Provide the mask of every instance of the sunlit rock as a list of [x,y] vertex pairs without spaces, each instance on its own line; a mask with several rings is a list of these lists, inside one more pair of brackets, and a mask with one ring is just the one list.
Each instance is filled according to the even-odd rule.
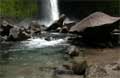
[[[111,24],[113,24],[120,20],[120,17],[113,17],[104,13],[100,12],[96,12],[92,14],[91,14],[87,17],[82,20],[70,29],[70,32],[74,32],[75,31],[79,32],[83,31],[87,28],[102,27],[100,26],[106,27],[106,24],[108,28],[106,29],[110,30],[111,28]],[[115,28],[118,26],[113,27]],[[104,31],[104,28],[103,29]]]

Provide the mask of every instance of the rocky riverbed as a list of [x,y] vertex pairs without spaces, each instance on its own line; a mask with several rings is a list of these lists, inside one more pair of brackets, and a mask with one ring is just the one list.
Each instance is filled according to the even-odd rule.
[[65,15],[61,15],[60,19],[54,22],[48,27],[42,25],[37,21],[31,21],[31,23],[26,26],[20,26],[16,24],[12,24],[5,20],[2,20],[2,22],[0,25],[0,77],[3,78],[119,78],[120,76],[120,57],[119,38],[119,34],[120,32],[118,28],[120,19],[120,17],[114,17],[101,12],[96,12],[94,13],[89,15],[89,16],[78,22],[74,21],[66,21],[66,17]]

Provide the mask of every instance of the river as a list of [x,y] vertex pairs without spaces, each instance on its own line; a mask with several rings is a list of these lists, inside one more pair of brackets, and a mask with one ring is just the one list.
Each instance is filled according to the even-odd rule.
[[[68,45],[65,40],[65,35],[61,34],[61,35],[57,33],[53,33],[51,38],[53,39],[48,41],[44,39],[46,36],[33,38],[29,39],[25,41],[17,42],[4,42],[0,43],[0,74],[0,78],[53,78],[53,74],[54,68],[59,66],[68,61],[64,58],[65,50]],[[50,38],[49,37],[50,35],[46,37]]]

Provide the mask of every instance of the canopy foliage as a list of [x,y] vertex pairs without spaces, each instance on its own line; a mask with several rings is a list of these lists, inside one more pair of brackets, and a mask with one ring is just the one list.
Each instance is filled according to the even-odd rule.
[[37,5],[36,0],[0,0],[0,16],[5,16],[14,17],[23,18],[27,17],[31,17],[35,14],[36,14],[38,9]]

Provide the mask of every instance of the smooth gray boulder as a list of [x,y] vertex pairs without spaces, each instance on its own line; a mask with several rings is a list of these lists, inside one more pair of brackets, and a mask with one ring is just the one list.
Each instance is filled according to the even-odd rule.
[[[102,12],[96,12],[92,14],[91,14],[87,17],[82,20],[75,25],[76,26],[71,27],[70,32],[76,32],[74,31],[81,32],[83,31],[87,28],[91,28],[98,27],[102,26],[107,25],[109,24],[110,25],[106,27],[108,27],[108,30],[111,25],[112,24],[118,21],[120,21],[120,17],[114,17],[109,15]],[[117,27],[117,26],[116,25],[116,27]]]

